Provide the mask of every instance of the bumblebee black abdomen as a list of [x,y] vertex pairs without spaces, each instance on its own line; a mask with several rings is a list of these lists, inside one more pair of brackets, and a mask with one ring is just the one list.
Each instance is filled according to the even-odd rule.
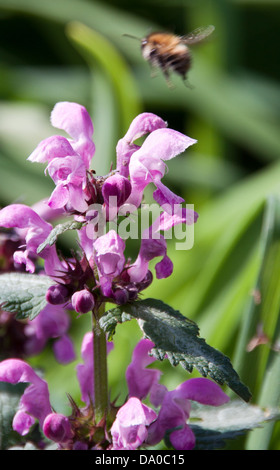
[[174,70],[177,73],[185,77],[186,74],[190,68],[191,64],[191,58],[190,54],[185,54],[183,55],[173,55],[169,57],[168,62],[168,66]]

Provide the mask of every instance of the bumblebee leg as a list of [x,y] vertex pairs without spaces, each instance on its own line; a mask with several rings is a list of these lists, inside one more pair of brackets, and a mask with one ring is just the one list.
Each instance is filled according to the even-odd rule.
[[162,67],[162,70],[167,84],[170,89],[174,89],[175,87],[171,80],[170,81],[170,77],[169,73],[168,68],[166,68]]
[[195,89],[195,86],[190,83],[187,78],[188,77],[183,77],[183,82],[186,87],[190,89]]
[[157,75],[157,67],[154,65],[150,63],[151,78],[155,78]]

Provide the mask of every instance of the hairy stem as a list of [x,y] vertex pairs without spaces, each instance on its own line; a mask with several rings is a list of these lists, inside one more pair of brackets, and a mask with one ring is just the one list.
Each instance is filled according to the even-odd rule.
[[105,304],[101,304],[98,310],[96,308],[93,312],[92,318],[93,324],[93,343],[94,365],[94,385],[95,407],[95,418],[97,423],[107,415],[109,401],[108,394],[107,362],[107,345],[106,336],[103,330],[101,329],[99,321],[105,310]]

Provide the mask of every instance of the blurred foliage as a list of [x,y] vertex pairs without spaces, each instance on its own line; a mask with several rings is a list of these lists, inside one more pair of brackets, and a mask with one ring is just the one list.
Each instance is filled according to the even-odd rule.
[[[278,46],[280,15],[280,0],[144,0],[140,2],[80,0],[0,0],[0,174],[0,206],[17,201],[32,204],[50,194],[52,184],[40,165],[28,163],[26,159],[40,140],[56,132],[49,124],[49,114],[55,103],[64,100],[75,101],[85,105],[93,118],[97,151],[92,165],[98,174],[106,174],[115,158],[116,142],[126,131],[130,121],[141,111],[154,112],[169,122],[169,126],[197,139],[199,143],[170,163],[166,183],[189,203],[193,203],[200,216],[195,228],[195,244],[191,251],[177,251],[170,241],[169,253],[174,263],[174,272],[171,278],[154,282],[144,294],[164,301],[197,322],[206,341],[231,357],[244,382],[250,384],[254,404],[279,406],[279,352],[270,347],[277,339],[279,324],[279,261],[278,200],[280,189],[280,150],[279,127],[280,101]],[[154,30],[170,30],[180,35],[206,24],[215,24],[215,32],[209,41],[193,50],[193,66],[188,76],[193,89],[186,88],[178,77],[171,77],[176,87],[169,90],[161,73],[152,79],[148,64],[142,59],[138,41],[122,36],[128,33],[140,38]],[[134,345],[139,337],[134,323],[118,326],[115,338],[115,351],[108,357],[112,398],[118,395],[122,399],[127,393],[124,375]],[[66,391],[77,397],[77,384],[72,380],[73,364],[62,368],[59,377],[61,388],[55,383],[56,365],[47,351],[33,362],[45,368],[52,387],[56,409],[62,410]],[[279,425],[270,424],[238,442],[239,448],[280,448]],[[82,336],[90,326],[87,318],[77,320],[73,315],[72,326],[78,353]],[[246,347],[256,332],[260,323],[271,341],[249,352]],[[179,367],[163,377],[171,388],[187,376]],[[264,301],[256,314],[254,308],[260,282]],[[68,249],[74,239],[65,237],[62,248]],[[162,370],[170,372],[170,367],[162,363]]]

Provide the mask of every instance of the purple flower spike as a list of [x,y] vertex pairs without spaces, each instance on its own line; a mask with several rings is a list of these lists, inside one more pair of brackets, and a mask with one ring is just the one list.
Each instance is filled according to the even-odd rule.
[[152,409],[141,403],[139,399],[132,396],[119,410],[117,414],[116,419],[113,424],[111,431],[113,442],[113,450],[134,450],[141,446],[146,439],[148,435],[147,427],[155,420],[157,415]]
[[13,429],[22,435],[26,435],[29,431],[30,427],[34,424],[36,418],[42,427],[45,418],[51,411],[51,407],[49,399],[49,393],[47,383],[38,376],[28,364],[23,361],[16,359],[8,359],[0,362],[0,381],[7,382],[12,384],[25,383],[31,383],[25,390],[20,400],[20,404],[19,409],[14,418],[13,423]]

